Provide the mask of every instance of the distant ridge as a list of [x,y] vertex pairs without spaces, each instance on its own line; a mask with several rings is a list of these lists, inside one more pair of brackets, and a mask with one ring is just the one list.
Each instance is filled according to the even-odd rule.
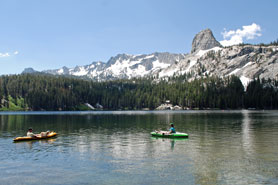
[[[278,46],[274,44],[272,45],[236,45],[223,48],[220,43],[215,38],[211,30],[209,28],[197,33],[192,42],[192,49],[190,54],[175,54],[166,52],[162,53],[154,52],[156,53],[139,55],[119,54],[111,58],[105,63],[100,61],[91,63],[92,64],[81,66],[77,66],[73,68],[63,67],[59,69],[49,70],[45,70],[41,72],[47,74],[73,76],[100,81],[122,79],[126,79],[142,77],[166,78],[171,76],[188,75],[188,80],[209,76],[214,76],[223,77],[232,75],[236,75],[241,79],[242,83],[246,86],[248,82],[255,78],[278,79]],[[21,73],[36,73],[39,72],[31,68],[27,68]]]

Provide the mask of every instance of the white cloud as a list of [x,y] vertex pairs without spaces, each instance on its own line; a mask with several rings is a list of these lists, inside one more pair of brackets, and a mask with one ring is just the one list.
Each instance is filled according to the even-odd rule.
[[10,54],[9,52],[4,53],[0,53],[0,58],[9,57],[13,55],[17,55],[20,53],[17,51],[14,52]]
[[237,44],[243,43],[243,39],[249,40],[253,39],[262,35],[261,32],[261,27],[255,23],[252,23],[254,24],[243,26],[242,25],[242,29],[241,29],[226,31],[226,29],[223,30],[225,31],[221,33],[223,36],[224,40],[220,41],[220,43],[224,46],[236,45]]
[[9,57],[11,55],[8,53],[0,53],[0,57]]

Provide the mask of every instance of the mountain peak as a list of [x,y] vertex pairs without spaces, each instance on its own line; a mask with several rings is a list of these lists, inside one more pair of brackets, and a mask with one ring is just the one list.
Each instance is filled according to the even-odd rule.
[[210,29],[207,29],[203,30],[196,35],[195,36],[192,42],[192,46],[191,53],[194,53],[200,50],[205,50],[210,49],[216,47],[222,47],[221,44],[217,41],[213,35],[212,31]]
[[39,72],[37,71],[30,67],[31,68],[25,68],[22,73],[23,74],[35,73]]

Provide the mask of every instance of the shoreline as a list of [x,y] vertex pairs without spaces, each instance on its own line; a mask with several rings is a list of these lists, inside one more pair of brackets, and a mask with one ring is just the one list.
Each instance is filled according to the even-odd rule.
[[273,111],[277,111],[277,109],[268,110],[262,109],[263,110],[255,109],[257,110],[243,109],[229,109],[223,110],[217,109],[211,110],[213,109],[208,109],[204,110],[104,110],[84,111],[0,111],[0,115],[60,115],[67,115],[74,114],[72,115],[89,114],[151,114],[156,113],[160,114],[169,113],[173,114],[178,113],[228,113],[232,113],[239,112],[237,113],[244,112],[256,112]]

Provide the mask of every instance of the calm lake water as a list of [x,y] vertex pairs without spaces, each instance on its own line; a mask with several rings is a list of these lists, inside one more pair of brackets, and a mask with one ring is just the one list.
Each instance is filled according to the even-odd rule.
[[[118,111],[112,112],[52,112],[0,113],[0,184],[143,184],[269,184],[278,184],[278,111],[244,111],[132,111],[122,112]],[[32,127],[35,133],[48,130],[54,130],[59,134],[57,138],[38,141],[13,142],[14,137],[25,135],[28,127]],[[177,131],[189,133],[189,139],[170,139],[154,138],[149,135],[152,130],[169,130],[169,122],[174,122]]]

